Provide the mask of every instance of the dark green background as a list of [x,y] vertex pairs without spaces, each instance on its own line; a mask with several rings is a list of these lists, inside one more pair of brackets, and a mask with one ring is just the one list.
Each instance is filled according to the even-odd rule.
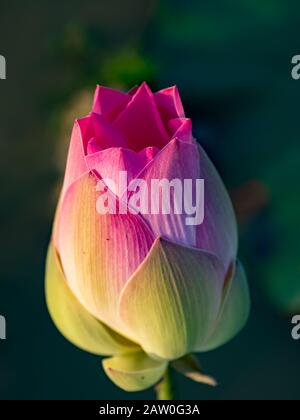
[[154,90],[174,84],[179,87],[187,114],[193,118],[194,132],[216,165],[233,197],[240,223],[240,256],[247,270],[252,297],[251,317],[244,331],[229,344],[215,351],[199,356],[204,368],[218,379],[220,386],[212,389],[176,376],[177,397],[191,399],[299,399],[300,343],[291,339],[291,316],[300,312],[300,272],[299,243],[300,227],[299,172],[300,164],[299,117],[300,83],[291,79],[291,57],[300,53],[300,6],[297,0],[221,0],[217,2],[167,0],[163,1],[121,0],[54,1],[0,0],[0,53],[7,58],[7,81],[0,81],[0,169],[1,173],[0,212],[1,239],[0,244],[0,313],[7,317],[7,341],[0,341],[0,399],[99,399],[154,398],[153,391],[128,395],[117,388],[104,376],[99,359],[75,348],[58,333],[48,315],[44,299],[44,262],[59,185],[63,172],[66,145],[74,118],[90,106],[88,98],[96,83],[126,88],[146,79]]

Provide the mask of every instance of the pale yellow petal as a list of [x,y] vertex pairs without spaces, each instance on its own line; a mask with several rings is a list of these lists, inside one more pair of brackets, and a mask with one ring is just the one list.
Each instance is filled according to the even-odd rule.
[[106,355],[120,354],[136,350],[137,346],[116,333],[103,324],[86,311],[71,292],[65,281],[64,275],[60,265],[59,259],[52,244],[50,244],[47,257],[46,278],[46,299],[48,308],[53,321],[56,326],[63,335],[71,342],[78,347],[84,350],[95,354]]
[[224,344],[229,341],[240,332],[240,331],[244,326],[248,318],[250,310],[250,298],[246,275],[244,270],[240,262],[237,262],[235,271],[225,286],[223,294],[223,300],[217,320],[211,334],[208,338],[206,342],[198,351],[207,351],[212,350]]
[[184,247],[159,238],[153,246],[146,259],[126,285],[120,299],[120,316],[131,335],[142,347],[148,353],[167,360],[176,359],[196,349],[204,343],[217,316],[221,300],[222,282],[222,274],[223,268],[216,257],[203,251]]

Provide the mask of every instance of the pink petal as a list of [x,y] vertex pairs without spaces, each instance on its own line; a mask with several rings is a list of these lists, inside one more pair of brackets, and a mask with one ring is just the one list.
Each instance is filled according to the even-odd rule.
[[[195,180],[198,176],[200,171],[199,164],[199,158],[197,148],[194,144],[190,144],[182,142],[175,138],[161,151],[155,157],[144,169],[137,177],[146,181],[148,189],[147,193],[148,197],[149,209],[150,211],[151,203],[151,183],[153,179],[163,180],[164,179],[170,180],[177,179],[181,180],[186,179],[191,179]],[[174,210],[169,214],[162,214],[162,211],[158,214],[152,214],[148,210],[147,214],[143,215],[151,227],[156,236],[162,236],[174,242],[178,242],[190,246],[196,246],[196,230],[195,226],[186,226],[186,220],[187,215],[183,212],[183,214],[174,214]],[[129,194],[129,203],[131,198],[133,194]]]
[[160,112],[165,122],[166,121],[175,118],[181,118],[185,117],[185,114],[177,86],[173,86],[159,91],[154,94],[155,100],[158,106]]
[[88,122],[85,118],[79,122],[79,120],[75,121],[73,128],[69,149],[64,180],[62,194],[62,196],[65,192],[74,181],[87,171],[87,167],[84,156],[84,148],[83,143],[82,130],[85,130],[87,128]]
[[169,136],[163,124],[161,117],[159,113],[152,93],[148,86],[144,83],[140,87],[134,95],[123,112],[121,113],[113,123],[114,127],[118,129],[123,135],[125,137],[130,148],[136,151],[143,149],[148,146],[154,146],[160,148],[164,147],[169,140]]
[[154,240],[153,235],[147,225],[140,216],[130,214],[122,215],[98,214],[96,204],[99,194],[96,190],[97,180],[92,174],[87,173],[75,182],[68,190],[63,200],[58,221],[58,250],[68,285],[82,305],[93,315],[113,328],[118,330],[117,307],[120,292],[127,280],[145,258]]
[[85,154],[92,150],[97,151],[111,147],[126,147],[126,141],[118,131],[108,122],[100,115],[93,112],[88,116],[77,121],[81,128]]
[[87,155],[95,154],[101,150],[100,146],[96,138],[92,138],[88,141],[87,146]]
[[134,96],[138,90],[139,88],[139,86],[137,85],[133,86],[128,92],[128,93],[130,96]]
[[172,138],[176,137],[177,138],[183,141],[186,141],[190,142],[193,140],[192,129],[192,123],[191,119],[187,118],[174,118],[176,119],[171,119],[168,123],[168,128]]
[[[175,214],[173,205],[170,214],[153,214],[149,213],[142,215],[148,222],[156,236],[162,236],[172,241],[189,246],[200,248],[215,254],[223,263],[226,269],[236,257],[238,242],[236,220],[230,199],[222,181],[216,170],[204,151],[196,142],[189,143],[174,139],[147,165],[137,177],[145,180],[148,187],[148,202],[151,203],[151,180],[156,179],[180,180],[193,179],[193,192],[196,179],[204,179],[204,219],[203,224],[192,226],[186,224],[186,214],[183,207],[183,214]],[[129,196],[129,203],[132,192]]]
[[231,201],[223,183],[217,171],[205,152],[200,145],[198,145],[200,162],[200,177],[205,180],[205,214],[204,223],[197,227],[197,247],[202,248],[208,251],[215,253],[227,267],[236,259],[238,243],[237,228],[236,220]]
[[124,109],[128,102],[130,101],[131,97],[129,94],[123,92],[98,85],[95,92],[94,99],[93,108],[93,112],[100,114],[106,118],[107,120],[111,121],[117,116],[120,111]]
[[[87,165],[90,170],[94,170],[104,179],[109,179],[113,180],[116,188],[111,191],[116,195],[120,197],[124,190],[119,181],[120,171],[127,171],[127,181],[128,183],[152,160],[159,150],[154,147],[149,147],[138,152],[138,153],[128,149],[120,148],[110,148],[91,155],[86,156]],[[125,188],[127,188],[126,184]]]

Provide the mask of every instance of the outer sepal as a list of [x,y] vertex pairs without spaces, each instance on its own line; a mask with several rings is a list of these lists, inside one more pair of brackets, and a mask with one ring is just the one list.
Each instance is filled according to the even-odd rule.
[[140,391],[150,387],[157,383],[161,378],[166,370],[167,364],[165,361],[158,361],[151,358],[142,352],[131,353],[131,354],[104,359],[102,362],[104,370],[113,383],[125,391]]
[[203,372],[199,363],[197,359],[194,355],[190,354],[183,357],[177,360],[172,362],[171,366],[176,370],[193,381],[201,383],[212,386],[216,386],[217,384],[216,380],[212,377],[208,375]]

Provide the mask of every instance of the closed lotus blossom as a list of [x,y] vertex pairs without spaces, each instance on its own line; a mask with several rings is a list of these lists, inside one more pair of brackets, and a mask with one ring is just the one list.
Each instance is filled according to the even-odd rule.
[[[145,83],[125,93],[100,86],[96,89],[92,112],[74,123],[64,181],[58,205],[48,257],[46,275],[46,294],[49,311],[57,327],[66,338],[82,349],[98,355],[111,356],[103,360],[104,370],[114,383],[128,391],[141,390],[157,383],[163,376],[169,363],[186,368],[191,360],[189,354],[215,349],[232,339],[245,324],[249,311],[249,297],[247,283],[241,264],[237,262],[238,237],[235,217],[231,202],[218,173],[202,148],[193,137],[191,120],[186,118],[177,87],[171,87],[154,93]],[[117,206],[130,205],[128,199],[132,193],[128,188],[119,188],[118,181],[121,172],[126,172],[129,184],[140,178],[149,189],[152,179],[204,180],[205,191],[203,204],[204,218],[200,224],[187,224],[185,213],[157,213],[132,211],[111,213],[97,211],[99,196],[99,183],[109,179],[115,182],[114,187],[106,184],[105,192],[113,197]]]

